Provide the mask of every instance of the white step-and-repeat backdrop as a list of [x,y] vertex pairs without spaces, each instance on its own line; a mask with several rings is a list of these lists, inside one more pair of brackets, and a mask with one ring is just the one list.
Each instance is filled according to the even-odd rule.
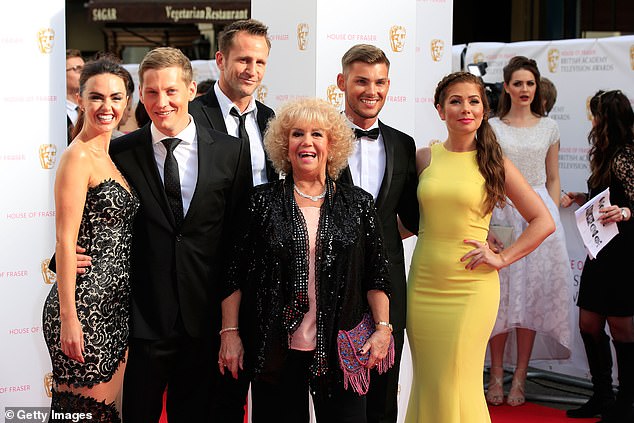
[[[5,84],[0,100],[5,135],[0,147],[0,254],[0,411],[12,406],[46,406],[50,400],[50,363],[41,331],[41,306],[56,276],[46,271],[47,260],[54,248],[54,204],[52,191],[57,161],[65,145],[65,65],[64,2],[60,0],[37,0],[28,4],[17,4],[0,18],[0,45],[7,61],[0,71]],[[381,47],[391,60],[391,89],[381,120],[412,135],[420,146],[445,138],[445,130],[433,107],[433,91],[438,80],[452,70],[451,30],[452,2],[441,0],[348,1],[314,0],[299,3],[291,0],[254,0],[252,7],[253,16],[269,24],[273,45],[266,77],[257,98],[275,108],[286,100],[302,96],[319,96],[342,108],[343,95],[335,86],[341,55],[353,44],[368,43]],[[558,121],[562,135],[560,161],[562,187],[567,190],[584,190],[588,173],[587,152],[587,134],[590,128],[586,102],[597,89],[622,89],[631,99],[634,94],[634,37],[514,43],[474,43],[467,46],[465,63],[484,61],[488,63],[486,82],[502,81],[501,70],[510,57],[519,53],[536,59],[543,74],[556,84],[559,96],[551,117]],[[563,210],[562,215],[568,239],[574,295],[569,304],[573,309],[585,255],[573,225],[572,210]],[[578,343],[570,361],[533,363],[544,368],[572,375],[585,376],[587,370],[582,345]],[[409,353],[405,351],[400,402],[404,411],[411,380]],[[196,63],[201,79],[215,76],[215,66]],[[453,48],[453,67],[459,66],[459,53],[465,46]],[[411,253],[414,241],[408,240],[405,248]]]

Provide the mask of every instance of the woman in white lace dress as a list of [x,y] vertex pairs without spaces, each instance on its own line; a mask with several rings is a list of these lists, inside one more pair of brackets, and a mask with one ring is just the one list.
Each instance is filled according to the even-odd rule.
[[[543,105],[539,90],[540,74],[535,61],[522,56],[516,56],[504,67],[504,91],[501,98],[498,117],[490,120],[504,153],[515,165],[544,201],[556,223],[556,231],[529,255],[499,272],[501,288],[499,312],[490,340],[490,354],[491,364],[487,400],[491,405],[500,405],[504,400],[503,383],[504,361],[516,363],[512,384],[507,399],[507,405],[516,406],[525,403],[524,390],[527,368],[535,344],[534,359],[562,359],[570,357],[571,333],[570,309],[572,276],[565,242],[565,238],[559,215],[560,182],[558,169],[559,131],[556,122],[544,116]],[[504,208],[494,210],[491,224],[512,228],[513,237],[517,238],[528,224],[511,204]]]

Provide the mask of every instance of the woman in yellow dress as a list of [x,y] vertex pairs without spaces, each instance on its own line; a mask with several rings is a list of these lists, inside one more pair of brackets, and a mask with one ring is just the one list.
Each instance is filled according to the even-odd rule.
[[[544,203],[509,160],[504,157],[487,119],[489,110],[483,84],[477,77],[464,72],[447,75],[437,86],[434,101],[440,117],[446,124],[448,132],[447,141],[417,151],[417,170],[419,174],[418,196],[420,212],[420,230],[410,269],[408,288],[407,333],[412,353],[414,375],[406,422],[481,423],[490,421],[482,388],[482,372],[487,342],[495,321],[499,299],[499,283],[497,270],[512,263],[529,253],[555,229],[554,223]],[[491,213],[495,206],[504,204],[506,195],[530,225],[514,243],[498,254],[489,249],[486,241]]]

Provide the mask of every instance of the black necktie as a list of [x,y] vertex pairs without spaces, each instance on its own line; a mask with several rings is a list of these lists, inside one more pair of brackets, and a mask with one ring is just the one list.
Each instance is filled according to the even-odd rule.
[[357,128],[354,129],[355,134],[356,138],[367,137],[371,139],[375,140],[378,138],[379,134],[379,129],[378,127],[367,131]]
[[231,108],[230,113],[232,116],[237,117],[239,122],[238,129],[238,137],[247,143],[246,147],[249,148],[249,144],[250,142],[248,134],[246,128],[245,123],[247,115],[251,112],[243,113],[245,114],[240,114],[236,108]]
[[174,150],[181,140],[177,138],[166,138],[160,141],[164,144],[167,151],[164,166],[164,185],[170,207],[173,213],[175,221],[177,227],[180,227],[184,218],[178,163],[173,153]]

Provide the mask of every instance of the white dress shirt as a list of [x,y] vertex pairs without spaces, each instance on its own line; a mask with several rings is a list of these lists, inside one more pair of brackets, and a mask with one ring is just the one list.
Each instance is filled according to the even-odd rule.
[[67,115],[70,119],[73,125],[76,125],[78,118],[78,105],[66,99],[66,107]]
[[239,126],[238,118],[230,114],[230,109],[235,108],[241,115],[248,113],[245,124],[250,143],[250,150],[253,184],[255,186],[268,182],[266,171],[266,158],[263,143],[263,138],[257,123],[257,107],[253,96],[250,103],[243,114],[240,110],[221,90],[218,83],[215,83],[214,88],[226,127],[229,135],[239,138],[238,134]]
[[[384,142],[381,133],[376,140],[366,137],[361,137],[355,142],[353,152],[348,160],[349,167],[354,185],[359,187],[371,194],[375,200],[377,199],[385,172],[386,160],[386,156]],[[360,129],[369,130],[374,128],[378,128],[378,120],[369,128],[361,128],[351,123],[351,127]]]
[[181,192],[183,203],[183,215],[186,216],[193,196],[197,181],[198,171],[198,143],[195,123],[190,114],[190,123],[186,128],[174,137],[169,137],[160,132],[153,123],[150,125],[154,155],[161,180],[164,181],[164,165],[167,152],[166,148],[160,141],[166,138],[178,138],[182,140],[175,148],[173,153],[178,163]]

